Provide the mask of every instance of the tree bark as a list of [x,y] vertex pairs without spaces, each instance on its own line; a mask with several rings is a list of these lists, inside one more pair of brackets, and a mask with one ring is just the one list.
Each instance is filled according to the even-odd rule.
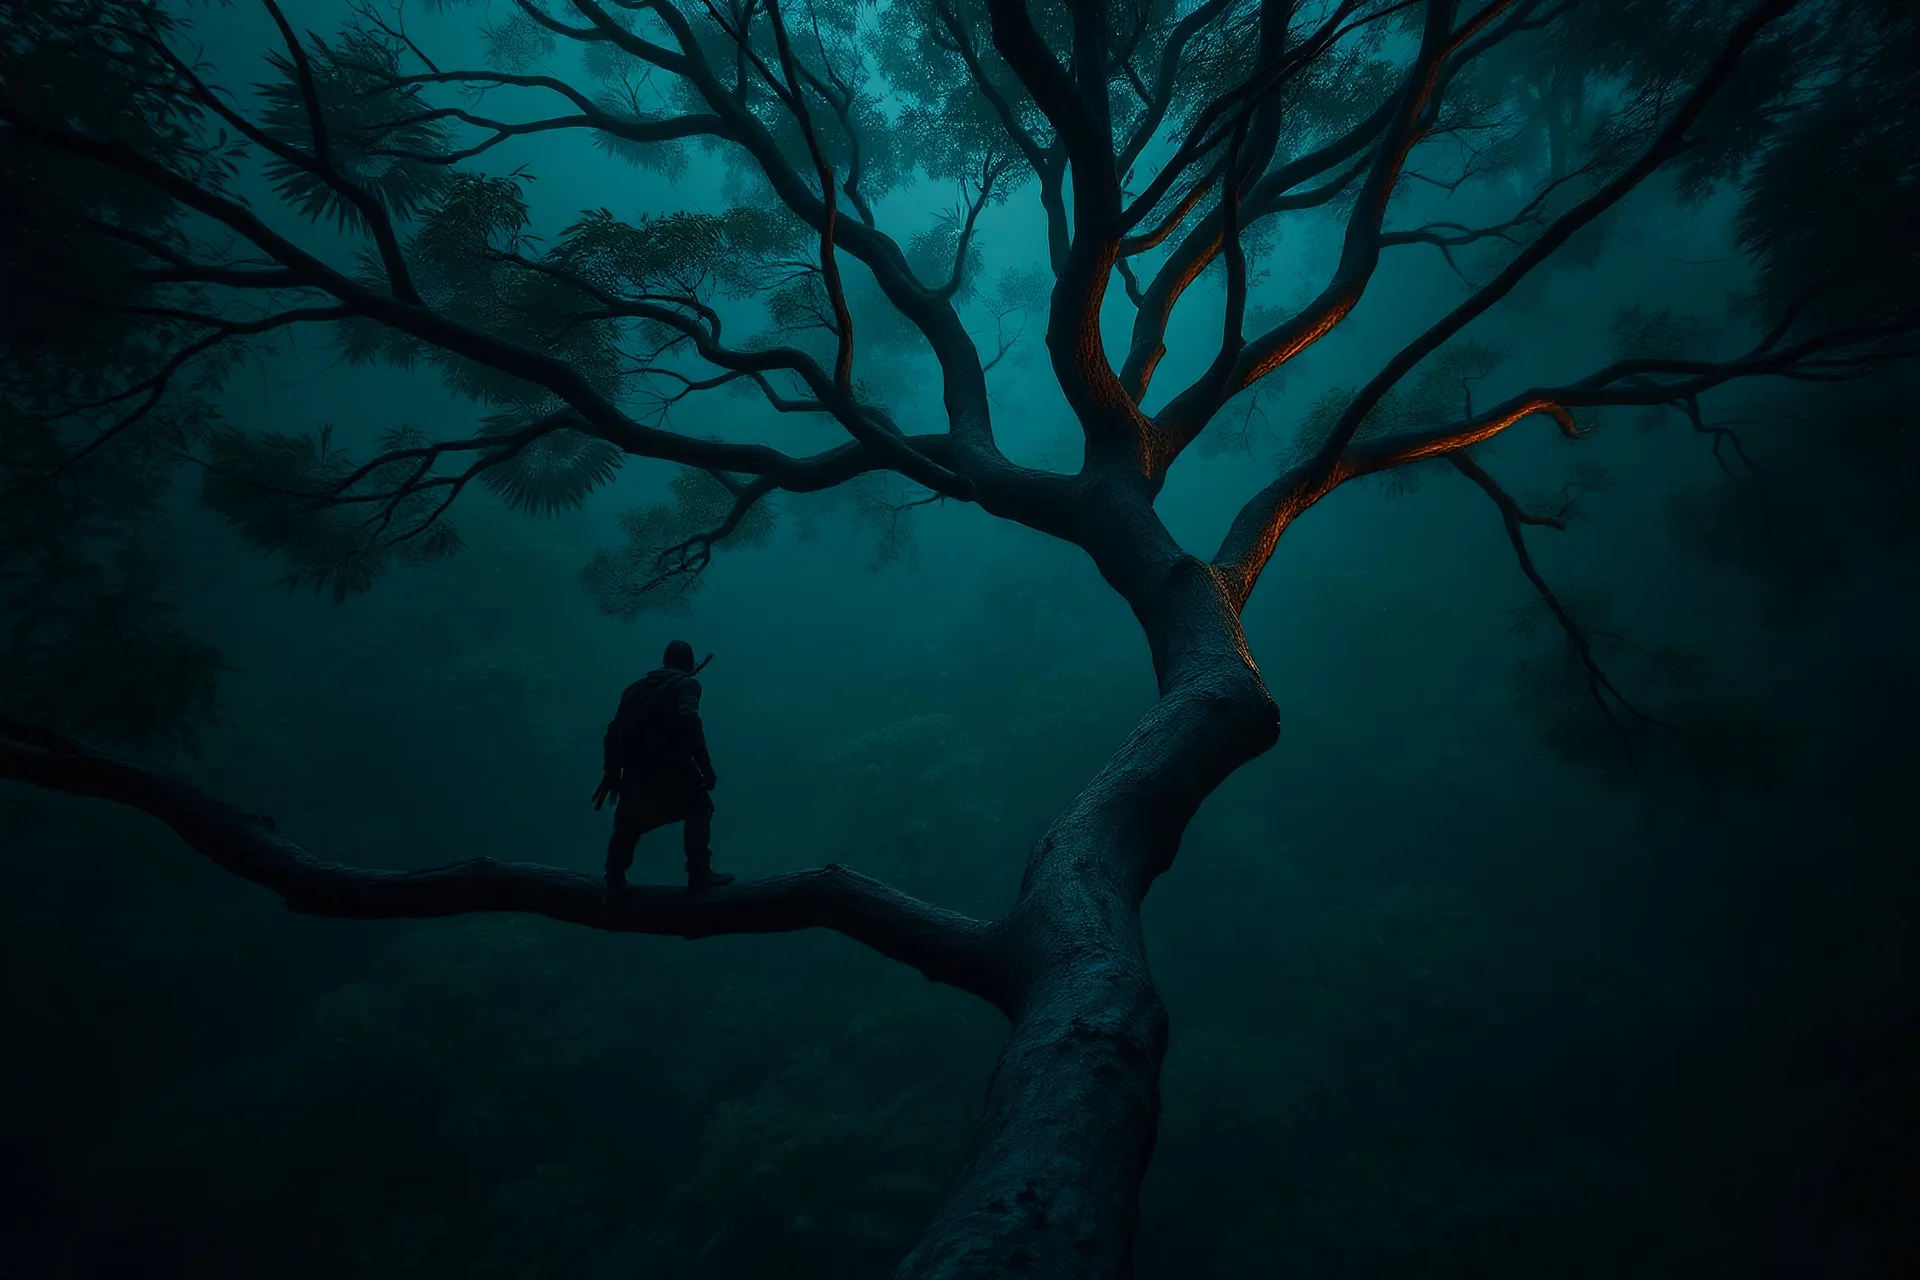
[[1041,840],[1031,855],[1017,904],[995,927],[1009,984],[1011,1034],[990,1082],[979,1132],[955,1186],[918,1245],[895,1272],[896,1280],[985,1280],[989,1277],[1118,1280],[1131,1275],[1140,1188],[1158,1136],[1160,1074],[1167,1042],[1167,1017],[1149,971],[1140,924],[1140,906],[1154,879],[1170,866],[1186,827],[1201,803],[1228,775],[1278,740],[1278,713],[1247,656],[1236,615],[1219,604],[1219,581],[1189,556],[1163,566],[1162,589],[1134,599],[1154,644],[1163,695],[1113,758]]

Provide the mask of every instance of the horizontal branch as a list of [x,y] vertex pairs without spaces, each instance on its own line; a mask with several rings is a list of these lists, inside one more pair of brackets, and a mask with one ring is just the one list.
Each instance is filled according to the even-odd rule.
[[1006,998],[992,925],[929,905],[836,864],[694,894],[679,888],[636,887],[610,908],[598,878],[557,867],[480,858],[411,872],[368,869],[325,861],[279,833],[271,819],[243,813],[178,777],[86,746],[40,727],[0,719],[0,776],[50,790],[114,801],[153,815],[222,869],[278,894],[298,914],[355,919],[432,918],[486,912],[526,913],[603,930],[692,938],[824,928],[839,932],[936,980],[1004,1007]]
[[1920,349],[1907,340],[1920,324],[1920,312],[1909,312],[1882,323],[1828,331],[1781,347],[1772,333],[1746,356],[1721,362],[1655,358],[1619,360],[1574,383],[1524,391],[1484,411],[1439,426],[1353,442],[1328,471],[1314,457],[1289,469],[1250,500],[1235,519],[1214,561],[1235,597],[1244,602],[1283,531],[1295,518],[1346,481],[1445,455],[1486,441],[1528,417],[1550,416],[1568,436],[1578,434],[1572,409],[1683,404],[1715,388],[1740,379],[1767,376],[1806,380],[1859,376],[1895,362],[1920,358]]
[[251,320],[234,320],[165,308],[143,307],[117,307],[110,310],[174,319],[213,330],[172,354],[154,374],[110,396],[64,408],[62,417],[100,410],[139,396],[143,399],[134,409],[100,431],[41,479],[46,480],[65,473],[145,418],[156,408],[176,377],[189,363],[232,339],[268,333],[287,326],[307,322],[336,321],[350,314],[344,307],[321,307],[298,309]]
[[437,311],[364,286],[278,233],[242,203],[210,191],[122,141],[48,124],[24,113],[0,95],[0,118],[29,140],[101,163],[133,176],[245,238],[251,245],[289,270],[300,284],[330,294],[353,312],[446,351],[546,389],[581,414],[585,430],[630,454],[693,466],[771,477],[785,489],[801,465],[797,459],[770,446],[699,439],[641,424],[622,411],[572,363],[462,323]]
[[[966,477],[934,461],[912,447],[902,435],[856,399],[837,373],[830,377],[810,355],[788,346],[733,350],[718,343],[718,314],[703,304],[696,304],[703,318],[699,321],[670,306],[644,298],[632,298],[609,292],[564,269],[516,254],[496,253],[497,260],[566,283],[603,306],[604,312],[586,314],[584,318],[605,319],[628,318],[652,321],[681,333],[702,359],[722,369],[746,374],[785,370],[802,378],[819,402],[861,443],[889,459],[895,470],[921,484],[964,501],[973,500],[973,483]],[[676,300],[675,306],[696,305],[687,300]]]

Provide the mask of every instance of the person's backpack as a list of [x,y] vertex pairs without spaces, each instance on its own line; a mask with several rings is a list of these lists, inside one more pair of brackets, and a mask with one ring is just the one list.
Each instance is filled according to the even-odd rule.
[[690,677],[684,673],[672,672],[658,682],[631,713],[624,716],[618,747],[618,757],[623,767],[666,763],[678,745],[673,739],[675,730],[671,710],[682,681]]

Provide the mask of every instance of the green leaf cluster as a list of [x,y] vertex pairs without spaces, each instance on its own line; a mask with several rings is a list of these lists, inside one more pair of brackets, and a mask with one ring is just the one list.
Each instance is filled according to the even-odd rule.
[[[429,209],[453,179],[453,171],[440,159],[450,147],[452,132],[445,120],[435,117],[418,86],[393,87],[401,71],[401,52],[385,34],[351,26],[333,44],[310,36],[306,59],[325,128],[327,164],[367,193],[393,216],[409,217]],[[279,78],[256,87],[265,105],[260,117],[264,131],[303,158],[268,155],[264,166],[278,193],[308,219],[326,219],[342,227],[363,226],[363,215],[314,167],[315,137],[301,74],[289,54],[277,50],[268,56]]]
[[[630,621],[643,612],[683,613],[704,584],[704,577],[682,549],[689,542],[718,529],[735,503],[734,494],[703,469],[682,468],[670,485],[668,501],[630,510],[619,517],[625,545],[596,552],[582,571],[582,581],[601,611]],[[776,515],[767,499],[755,503],[732,532],[712,542],[714,547],[762,546],[774,531]]]
[[[427,564],[455,553],[463,545],[454,526],[442,516],[446,494],[437,488],[409,488],[418,463],[398,457],[368,470],[358,467],[334,444],[330,427],[311,434],[247,431],[227,427],[210,432],[205,444],[207,463],[199,493],[203,502],[229,522],[252,545],[285,558],[291,567],[282,580],[287,587],[326,591],[338,602],[368,591],[390,566]],[[388,449],[417,448],[423,437],[404,428],[386,438]]]

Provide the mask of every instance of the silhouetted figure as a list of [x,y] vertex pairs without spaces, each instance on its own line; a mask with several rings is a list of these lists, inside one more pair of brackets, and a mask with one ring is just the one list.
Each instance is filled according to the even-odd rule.
[[713,872],[710,844],[713,807],[709,794],[716,781],[699,714],[700,691],[691,645],[678,639],[666,647],[662,666],[625,690],[604,738],[604,777],[593,799],[597,810],[610,793],[617,797],[614,826],[607,853],[606,880],[610,899],[624,891],[638,840],[644,833],[675,822],[682,823],[689,891],[731,884],[733,875]]

